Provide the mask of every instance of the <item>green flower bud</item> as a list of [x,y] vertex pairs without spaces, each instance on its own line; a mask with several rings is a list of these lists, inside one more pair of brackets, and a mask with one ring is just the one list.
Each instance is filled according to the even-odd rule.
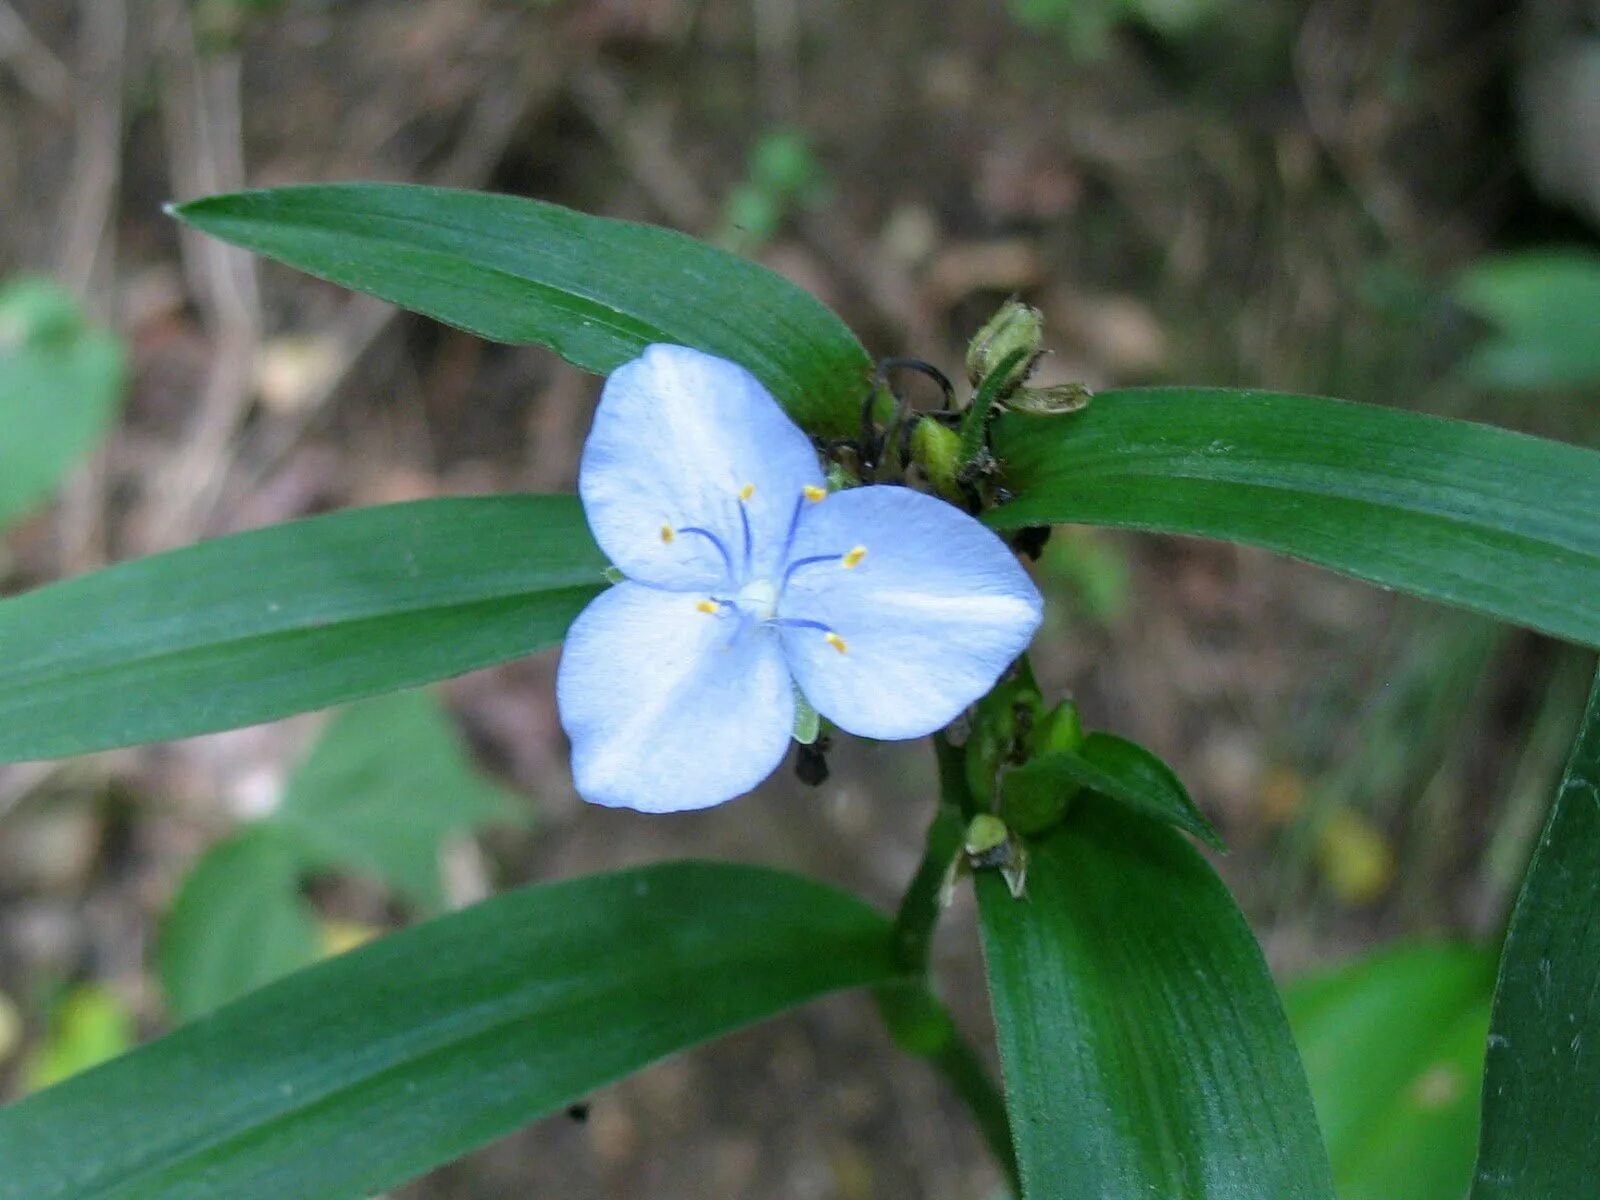
[[1071,805],[1083,791],[1076,785],[1065,787],[1058,781],[1048,779],[1024,769],[1007,771],[1001,782],[1002,810],[1005,822],[1018,833],[1027,836],[1035,836],[1045,832],[1061,822]]
[[1021,672],[1012,678],[1002,682],[975,706],[965,750],[965,774],[970,793],[979,806],[988,807],[994,798],[998,774],[1004,763],[1017,757],[1020,745],[1042,712],[1042,699],[1030,673]]
[[[1058,778],[1024,769],[1006,771],[1000,782],[1001,807],[1007,823],[1020,834],[1031,836],[1042,833],[1060,822],[1082,789],[1077,786],[1063,786]],[[1071,700],[1063,700],[1037,721],[1027,739],[1028,761],[1061,752],[1076,753],[1084,743],[1084,733],[1078,709]]]
[[1025,890],[1027,866],[1027,855],[1025,846],[999,817],[985,813],[972,817],[965,834],[963,849],[965,861],[971,870],[998,869],[1013,899],[1021,898]]
[[961,503],[961,489],[958,479],[961,463],[961,439],[958,432],[930,418],[921,418],[913,430],[911,437],[911,456],[913,461],[923,472],[939,496],[953,503]]
[[965,745],[964,764],[967,787],[974,800],[981,805],[987,805],[991,800],[998,771],[1003,757],[1009,749],[1009,738],[1003,736],[993,724],[979,722],[974,725]]
[[964,839],[964,851],[977,866],[988,865],[990,860],[1009,843],[1010,832],[1005,822],[992,814],[980,814],[971,818]]
[[966,357],[966,366],[970,382],[976,386],[1015,353],[1022,352],[1017,362],[1012,365],[1000,390],[1002,396],[1025,380],[1041,352],[1043,317],[1039,310],[1016,300],[1010,300],[1005,303],[976,334],[969,344]]
[[1039,721],[1034,730],[1030,745],[1030,758],[1043,756],[1058,751],[1077,752],[1082,746],[1084,735],[1080,714],[1072,700],[1063,700]]

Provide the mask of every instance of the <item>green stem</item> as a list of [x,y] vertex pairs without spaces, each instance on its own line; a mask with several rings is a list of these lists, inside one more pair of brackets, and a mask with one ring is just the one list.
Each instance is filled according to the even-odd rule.
[[958,808],[941,799],[927,832],[923,855],[901,901],[894,925],[893,948],[897,960],[909,976],[924,977],[928,976],[931,944],[941,914],[945,880],[962,847],[966,822]]
[[928,1058],[968,1108],[991,1154],[1002,1171],[1010,1194],[1016,1200],[1022,1200],[1023,1191],[1004,1097],[994,1083],[985,1064],[964,1039],[955,1033],[943,1046],[937,1056]]
[[937,1069],[971,1113],[980,1133],[1005,1176],[1013,1196],[1021,1197],[1020,1183],[1004,1100],[980,1058],[960,1034],[952,1018],[933,991],[929,977],[931,944],[942,908],[941,895],[946,875],[961,849],[970,799],[966,793],[961,751],[936,734],[941,796],[926,837],[924,854],[902,900],[893,929],[893,952],[906,973],[902,981],[874,989],[879,1012],[896,1044]]
[[982,381],[965,414],[961,428],[960,462],[963,468],[977,460],[985,446],[985,431],[994,407],[1015,369],[1030,352],[1025,349],[1018,349],[1007,355]]

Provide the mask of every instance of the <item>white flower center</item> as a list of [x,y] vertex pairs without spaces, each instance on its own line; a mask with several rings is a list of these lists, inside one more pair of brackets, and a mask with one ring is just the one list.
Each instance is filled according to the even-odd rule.
[[776,614],[779,591],[777,585],[767,579],[754,579],[742,585],[734,598],[735,607],[743,614],[755,620],[764,622],[773,618]]

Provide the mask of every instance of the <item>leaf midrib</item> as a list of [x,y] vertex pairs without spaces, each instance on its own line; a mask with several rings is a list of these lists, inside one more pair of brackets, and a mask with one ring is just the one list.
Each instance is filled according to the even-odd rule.
[[[1290,482],[1257,480],[1248,482],[1206,474],[1191,474],[1175,471],[1122,471],[1103,475],[1090,471],[1075,472],[1075,480],[1113,478],[1130,482],[1166,482],[1179,479],[1240,492],[1262,492],[1341,501],[1382,512],[1432,520],[1450,527],[1478,531],[1514,541],[1519,545],[1560,550],[1600,561],[1600,549],[1558,540],[1516,528],[1487,523],[1481,519],[1454,511],[1407,506],[1357,491],[1345,491],[1331,488],[1313,490]],[[1080,518],[1058,513],[1072,513],[1071,501],[1055,503],[1022,498],[992,511],[987,522],[1002,529],[1038,522],[1073,523]],[[1148,520],[1132,520],[1089,517],[1085,522],[1153,532],[1173,532],[1171,523]],[[1072,499],[1086,501],[1091,511],[1096,502],[1093,496],[1080,493]],[[1248,540],[1270,545],[1286,544],[1289,539],[1278,537],[1269,542],[1254,538]],[[1288,550],[1294,557],[1308,557],[1300,550]],[[1223,534],[1229,540],[1247,540],[1231,534]],[[1339,570],[1354,573],[1351,568],[1340,566]],[[1067,485],[1078,491],[1076,482]]]
[[230,648],[299,634],[337,632],[348,627],[435,612],[443,614],[464,612],[481,606],[522,599],[571,599],[584,592],[598,593],[604,585],[567,584],[561,587],[486,592],[472,599],[448,603],[423,603],[389,608],[376,612],[331,618],[311,617],[236,635],[171,645],[147,652],[121,655],[112,662],[71,663],[60,669],[49,665],[22,673],[0,673],[0,700],[15,692],[40,684],[57,684],[82,681],[191,655],[226,651]]

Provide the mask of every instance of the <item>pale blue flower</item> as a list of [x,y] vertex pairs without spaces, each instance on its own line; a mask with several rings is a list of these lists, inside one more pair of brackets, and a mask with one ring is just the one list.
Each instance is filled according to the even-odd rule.
[[579,491],[594,538],[625,578],[590,603],[568,632],[557,681],[558,708],[570,739],[576,788],[587,801],[654,812],[706,808],[751,790],[780,764],[791,738],[798,688],[817,710],[845,732],[881,739],[909,739],[940,729],[988,691],[1028,644],[1042,619],[1042,597],[998,536],[952,505],[901,486],[867,486],[829,494],[814,446],[751,374],[733,363],[684,347],[656,344],[609,376],[581,459]]

